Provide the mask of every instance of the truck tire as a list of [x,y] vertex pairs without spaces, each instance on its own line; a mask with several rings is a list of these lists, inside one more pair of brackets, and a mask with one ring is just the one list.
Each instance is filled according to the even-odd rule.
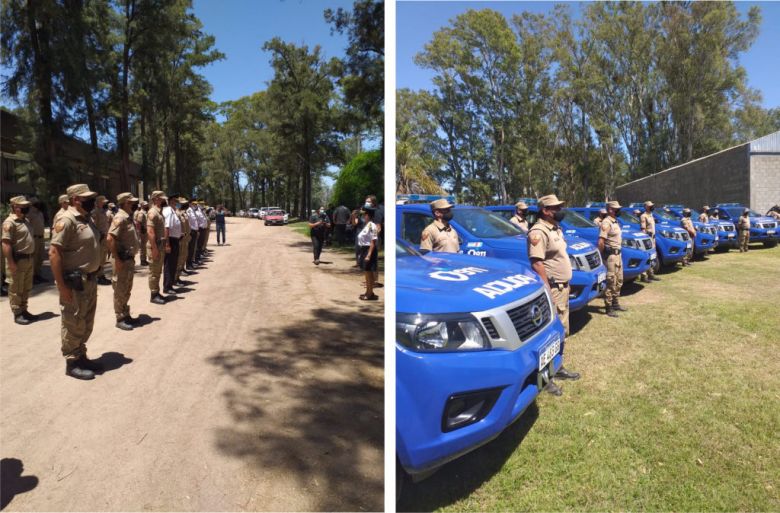
[[772,248],[777,246],[778,245],[778,241],[776,240],[772,241],[766,241],[763,243],[765,248]]

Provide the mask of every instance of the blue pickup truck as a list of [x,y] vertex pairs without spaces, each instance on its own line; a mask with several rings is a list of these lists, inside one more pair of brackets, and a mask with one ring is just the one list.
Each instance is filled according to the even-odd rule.
[[[780,234],[778,231],[778,221],[771,217],[762,215],[752,210],[749,210],[750,226],[750,242],[762,242],[765,247],[775,247],[780,239]],[[730,221],[737,225],[739,218],[746,207],[736,203],[723,203],[715,206],[710,211],[717,210],[721,219]]]
[[[621,253],[622,257],[625,281],[633,281],[652,266],[656,265],[656,253],[652,247],[652,241],[649,236],[640,231],[632,230],[623,230],[623,248]],[[591,242],[594,246],[598,244],[599,230],[595,223],[569,208],[563,208],[566,216],[560,223],[565,238],[568,242],[570,237],[575,236]],[[488,210],[498,213],[507,219],[511,219],[515,212],[515,207],[510,205],[484,207]],[[538,207],[534,204],[535,200],[529,200],[528,218],[529,224],[534,224],[538,217]]]
[[[656,224],[656,246],[658,266],[672,266],[682,261],[687,251],[692,251],[692,244],[689,234],[677,225],[672,225],[666,222]],[[624,232],[629,231],[633,233],[641,232],[641,221],[624,209],[618,218]],[[600,209],[605,207],[603,203],[591,203],[584,207],[574,207],[570,209],[577,212],[587,219],[594,220],[598,217]]]
[[556,315],[547,289],[530,267],[514,261],[432,252],[422,255],[407,243],[396,240],[396,422],[397,494],[407,477],[419,482],[444,464],[494,439],[529,407],[549,380],[563,365],[564,328]]
[[[714,223],[703,223],[699,221],[694,209],[691,209],[691,219],[696,230],[696,235],[694,247],[694,254],[699,255],[706,254],[709,250],[717,247],[719,241],[718,228]],[[657,222],[664,220],[681,223],[683,216],[684,205],[675,204],[673,205],[665,205],[653,212]]]
[[[478,257],[491,257],[511,260],[530,266],[527,251],[527,238],[520,230],[500,216],[479,207],[456,205],[453,209],[453,218],[449,225],[459,234],[461,253]],[[573,274],[570,284],[570,311],[575,311],[583,308],[593,299],[602,295],[606,284],[606,269],[596,248],[588,241],[575,237],[567,237],[568,249],[573,270]],[[397,206],[397,237],[419,248],[422,231],[430,223],[434,221],[429,204],[408,204]]]
[[[717,251],[727,251],[738,247],[737,235],[735,225],[730,221],[722,219],[714,220],[711,218],[709,224],[715,228],[717,236],[717,245],[714,249]],[[692,219],[697,220],[702,211],[692,208]],[[643,211],[645,207],[640,203],[634,203],[629,206],[638,208]],[[709,215],[718,210],[716,209],[710,209]]]

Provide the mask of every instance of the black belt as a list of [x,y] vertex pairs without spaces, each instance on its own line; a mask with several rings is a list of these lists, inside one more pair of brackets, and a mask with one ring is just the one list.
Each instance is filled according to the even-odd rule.
[[34,235],[34,238],[38,239],[42,239],[45,237],[42,235]]
[[552,279],[548,279],[548,281],[551,287],[562,288],[569,286],[570,281],[562,282],[556,282],[556,281]]
[[605,247],[604,251],[605,255],[609,256],[612,255],[620,255],[622,250],[620,249]]
[[29,254],[13,253],[12,256],[15,261],[20,260],[31,258],[35,255],[33,254]]

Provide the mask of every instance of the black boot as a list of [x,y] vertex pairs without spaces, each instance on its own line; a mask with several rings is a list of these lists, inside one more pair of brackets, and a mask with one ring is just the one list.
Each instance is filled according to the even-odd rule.
[[111,280],[108,279],[104,276],[100,276],[99,278],[98,276],[97,283],[100,285],[111,285]]
[[127,322],[127,318],[125,318],[116,322],[116,327],[122,330],[129,331],[133,330],[133,326],[129,323]]
[[606,308],[606,315],[610,317],[617,318],[618,318],[618,315],[611,305],[608,305],[604,308]]
[[151,296],[150,302],[155,303],[153,304],[164,305],[165,303],[165,299],[158,293],[153,293]]
[[26,310],[21,313],[21,314],[24,318],[31,322],[34,322],[38,320],[38,316],[30,313]]
[[642,275],[641,279],[640,281],[644,283],[649,283],[650,281],[650,280],[646,275]]
[[613,299],[612,303],[612,307],[614,310],[623,312],[628,311],[626,308],[622,307],[619,303],[619,299],[615,298],[617,299]]
[[136,319],[129,315],[128,315],[122,320],[126,323],[129,324],[134,327],[138,325],[139,324],[139,320],[136,316]]
[[66,360],[66,370],[65,374],[74,378],[82,380],[91,380],[95,378],[95,374],[91,370],[84,368],[80,366],[80,360]]
[[91,360],[86,357],[86,355],[82,355],[77,361],[78,366],[82,368],[93,372],[97,374],[102,373],[104,369],[102,364],[99,363],[95,360]]
[[15,314],[14,318],[14,322],[17,324],[23,325],[27,325],[31,324],[31,321],[24,316],[23,313],[18,313],[20,314]]
[[149,264],[147,260],[141,260],[140,262],[140,266],[148,266]]
[[558,379],[562,379],[575,381],[581,378],[579,373],[569,371],[562,366],[557,372],[554,377]]
[[544,390],[549,393],[555,396],[561,396],[562,394],[562,389],[555,384],[555,382],[551,379],[545,387]]

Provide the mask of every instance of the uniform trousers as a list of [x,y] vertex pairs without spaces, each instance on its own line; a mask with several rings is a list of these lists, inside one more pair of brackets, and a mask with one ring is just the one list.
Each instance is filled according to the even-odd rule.
[[97,301],[97,283],[94,276],[82,279],[84,291],[72,290],[73,301],[67,305],[60,302],[61,322],[62,355],[68,360],[77,359],[87,354],[86,343],[93,330]]
[[163,290],[167,291],[172,288],[174,283],[176,280],[176,273],[178,261],[179,249],[179,238],[169,237],[170,251],[169,253],[165,253],[164,272],[163,285]]
[[14,315],[18,315],[27,310],[29,294],[33,285],[33,269],[34,265],[33,260],[34,255],[31,255],[27,258],[21,258],[16,261],[16,273],[12,273],[8,267],[8,260],[5,261],[5,272],[8,285],[8,293],[10,306]]

